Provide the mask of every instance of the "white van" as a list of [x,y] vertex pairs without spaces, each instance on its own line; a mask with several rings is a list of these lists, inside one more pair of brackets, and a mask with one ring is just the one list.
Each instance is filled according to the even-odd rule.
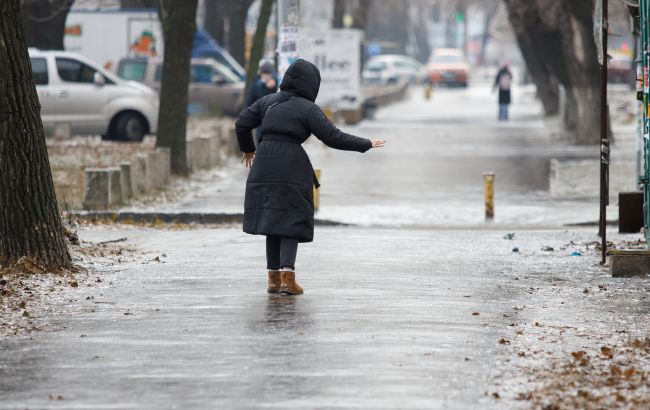
[[80,55],[61,51],[41,51],[34,48],[29,50],[34,79],[41,106],[41,117],[47,133],[51,133],[57,124],[69,124],[72,134],[98,134],[107,139],[126,141],[141,141],[146,134],[155,134],[158,120],[158,95],[154,90],[140,83],[123,80]]

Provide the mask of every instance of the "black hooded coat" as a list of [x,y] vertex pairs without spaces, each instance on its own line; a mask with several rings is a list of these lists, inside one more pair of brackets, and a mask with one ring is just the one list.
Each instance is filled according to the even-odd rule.
[[[314,103],[318,93],[321,81],[319,70],[313,64],[301,59],[293,63],[287,70],[280,85],[280,92],[263,97],[244,110],[236,122],[236,134],[241,151],[246,153],[257,152],[246,183],[245,206],[243,231],[250,234],[282,236],[296,238],[300,243],[313,241],[314,221],[313,185],[317,183],[310,160],[301,145],[312,134],[330,147],[342,150],[365,152],[373,146],[370,140],[347,134],[341,131],[329,121],[319,106]],[[261,128],[261,141],[256,148],[251,131],[257,127]]]

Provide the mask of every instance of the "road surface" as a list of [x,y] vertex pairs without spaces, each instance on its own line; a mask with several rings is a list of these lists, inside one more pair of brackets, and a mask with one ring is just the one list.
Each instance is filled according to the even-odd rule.
[[[313,140],[307,147],[316,166],[324,170],[320,217],[351,223],[349,227],[318,227],[314,243],[299,247],[298,280],[306,289],[302,297],[266,295],[263,238],[243,235],[240,227],[177,229],[122,227],[87,227],[80,230],[82,240],[96,242],[127,237],[126,245],[137,247],[136,255],[126,252],[115,266],[100,265],[99,272],[63,294],[55,305],[37,314],[57,330],[0,340],[0,409],[188,409],[199,408],[356,409],[441,409],[530,408],[532,402],[516,400],[517,395],[535,389],[532,379],[581,348],[590,351],[649,333],[647,280],[614,280],[598,264],[594,228],[565,228],[563,224],[597,219],[597,205],[591,201],[560,201],[548,197],[548,162],[551,157],[594,155],[593,148],[571,148],[556,140],[542,118],[529,90],[516,92],[511,124],[497,124],[495,98],[486,87],[466,90],[436,90],[432,101],[426,101],[415,91],[407,101],[380,110],[376,120],[345,128],[353,133],[388,140],[386,148],[363,155],[332,151]],[[165,205],[169,210],[240,212],[245,171],[239,168],[206,173],[192,194],[177,203]],[[489,225],[483,221],[482,172],[490,170],[497,172],[496,220]],[[639,238],[613,235],[615,240]]]

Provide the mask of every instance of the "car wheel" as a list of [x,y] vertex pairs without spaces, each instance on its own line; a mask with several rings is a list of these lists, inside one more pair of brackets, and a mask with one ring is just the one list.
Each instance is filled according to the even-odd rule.
[[109,135],[110,139],[114,140],[132,142],[140,142],[143,140],[146,133],[146,125],[145,120],[137,113],[131,112],[127,112],[119,115],[114,121]]

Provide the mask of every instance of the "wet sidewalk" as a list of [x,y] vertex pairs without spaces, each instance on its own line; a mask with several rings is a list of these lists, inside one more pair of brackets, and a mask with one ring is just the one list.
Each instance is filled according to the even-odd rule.
[[[436,89],[431,100],[424,100],[421,89],[413,88],[405,100],[379,110],[375,120],[366,120],[355,126],[342,126],[343,130],[359,136],[387,140],[386,147],[361,154],[329,149],[313,136],[303,145],[315,167],[322,170],[319,219],[367,227],[401,228],[458,229],[484,227],[484,201],[483,172],[496,172],[495,195],[496,217],[492,225],[502,229],[560,228],[573,223],[597,222],[599,213],[597,199],[554,198],[549,195],[550,166],[551,158],[570,159],[598,158],[598,147],[571,146],[555,132],[556,125],[542,116],[539,102],[534,99],[534,88],[518,87],[511,123],[496,122],[494,97],[487,85],[465,89]],[[186,194],[177,201],[165,204],[155,203],[148,209],[132,208],[126,211],[226,213],[239,215],[243,210],[245,183],[248,173],[235,158],[223,169],[204,172],[186,186]],[[608,211],[614,216],[617,211],[615,200]]]
[[[649,332],[646,281],[613,279],[598,264],[598,256],[582,244],[596,239],[591,230],[517,232],[514,240],[505,240],[502,231],[435,230],[390,230],[331,227],[318,229],[315,243],[300,247],[298,278],[306,293],[298,298],[265,294],[263,238],[246,236],[238,229],[169,230],[96,228],[79,232],[83,240],[100,241],[126,236],[131,243],[161,262],[126,262],[102,274],[103,281],[95,287],[80,286],[65,303],[66,317],[53,315],[61,330],[0,341],[0,409],[74,409],[317,408],[446,409],[529,408],[531,403],[514,400],[518,394],[532,388],[522,368],[534,368],[544,359],[602,343],[602,338],[642,336]],[[543,333],[566,328],[560,340]],[[585,254],[579,257],[568,256],[577,248]],[[628,333],[611,336],[612,329],[622,329]],[[542,251],[541,246],[552,246],[554,251]]]

